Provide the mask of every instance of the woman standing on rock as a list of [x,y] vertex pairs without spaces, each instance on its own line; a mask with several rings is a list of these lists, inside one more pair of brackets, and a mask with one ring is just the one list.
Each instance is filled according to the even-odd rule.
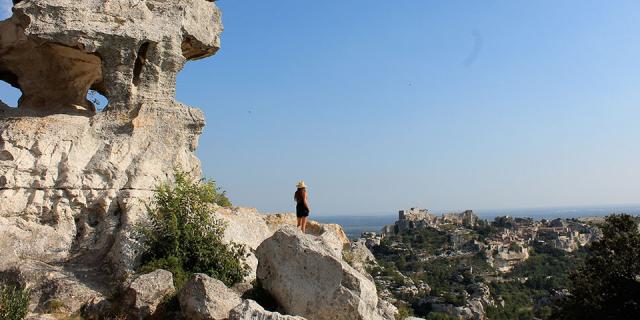
[[300,181],[297,185],[297,190],[294,195],[294,198],[296,202],[296,206],[297,226],[301,228],[302,232],[305,233],[306,229],[307,218],[310,212],[310,208],[308,204],[307,197],[306,187],[304,181]]

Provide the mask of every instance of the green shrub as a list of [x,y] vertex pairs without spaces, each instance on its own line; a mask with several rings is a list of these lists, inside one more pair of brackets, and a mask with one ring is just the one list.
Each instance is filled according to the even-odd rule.
[[398,312],[395,316],[396,320],[401,320],[405,319],[414,315],[413,310],[406,306],[402,305],[398,307]]
[[28,311],[28,306],[30,298],[30,294],[28,290],[18,286],[7,285],[0,287],[0,319],[7,320],[19,320],[24,319]]
[[245,247],[234,243],[226,244],[221,240],[225,227],[224,222],[211,216],[211,204],[231,205],[224,192],[220,192],[213,181],[205,182],[191,178],[187,173],[178,170],[174,172],[175,181],[174,185],[162,184],[156,189],[153,203],[147,207],[150,221],[138,227],[147,240],[147,249],[142,258],[141,272],[149,272],[159,268],[168,270],[173,273],[175,285],[180,288],[192,273],[204,273],[220,280],[229,286],[242,280],[248,273],[248,267],[244,261]]
[[64,310],[65,306],[63,302],[59,300],[54,299],[46,302],[45,306],[45,310],[47,310],[47,313],[55,313],[60,312],[63,308]]

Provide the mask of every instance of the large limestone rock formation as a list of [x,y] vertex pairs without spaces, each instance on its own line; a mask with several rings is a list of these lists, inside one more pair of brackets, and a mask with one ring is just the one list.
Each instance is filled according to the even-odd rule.
[[[256,272],[258,264],[258,260],[255,255],[255,251],[264,240],[270,237],[280,228],[285,225],[296,226],[296,221],[295,214],[291,213],[279,214],[261,214],[255,209],[238,207],[228,208],[215,206],[212,209],[214,217],[223,221],[227,226],[224,233],[223,240],[228,243],[232,242],[244,245],[247,250],[246,262],[250,268],[250,273],[244,281],[250,282],[256,279]],[[308,220],[307,232],[313,235],[320,237],[326,241],[337,255],[342,252],[342,248],[350,243],[344,231],[340,225],[334,224],[322,224],[312,220]]]
[[[178,166],[199,176],[200,164],[194,153],[204,122],[202,112],[175,101],[175,78],[186,61],[205,57],[217,52],[222,28],[219,11],[212,2],[204,0],[25,0],[14,1],[13,16],[0,23],[0,78],[23,91],[18,107],[13,109],[0,102],[0,276],[27,283],[34,291],[31,309],[40,310],[47,301],[58,298],[72,313],[88,300],[101,300],[114,288],[109,282],[129,275],[141,250],[132,233],[132,226],[145,215],[143,203],[150,197],[155,186],[169,179],[173,168]],[[103,112],[95,113],[93,104],[85,98],[90,88],[104,95],[110,101]],[[72,287],[75,295],[65,298],[64,293],[70,291]]]
[[341,253],[336,254],[333,248],[323,238],[304,234],[293,226],[284,226],[258,247],[256,254],[259,262],[257,276],[261,284],[278,302],[287,314],[297,315],[316,320],[331,319],[392,319],[393,315],[382,315],[374,283],[342,260]]

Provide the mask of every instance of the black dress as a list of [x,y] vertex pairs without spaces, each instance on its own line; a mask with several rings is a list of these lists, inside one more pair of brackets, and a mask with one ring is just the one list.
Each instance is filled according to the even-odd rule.
[[305,206],[304,201],[298,201],[296,207],[296,216],[299,217],[307,217],[309,214],[309,209]]

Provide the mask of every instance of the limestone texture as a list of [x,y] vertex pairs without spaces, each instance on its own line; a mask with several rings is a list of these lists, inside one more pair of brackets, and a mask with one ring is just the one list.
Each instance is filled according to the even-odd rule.
[[229,320],[305,320],[305,318],[298,316],[283,315],[277,312],[273,312],[267,311],[256,302],[252,300],[244,300],[241,304],[232,309],[229,315]]
[[263,288],[272,295],[287,314],[302,316],[311,319],[385,319],[378,307],[378,299],[375,286],[373,282],[342,260],[341,256],[336,256],[334,249],[324,238],[305,234],[295,227],[286,225],[280,228],[274,235],[263,242],[255,252],[259,262],[257,276]]
[[363,274],[368,276],[366,269],[369,266],[376,265],[377,263],[375,257],[371,251],[367,248],[365,239],[359,239],[351,243],[349,247],[349,250],[345,252],[345,257],[350,264],[350,265]]
[[[296,226],[296,221],[295,214],[291,213],[271,214],[263,214],[252,208],[245,208],[239,207],[227,208],[215,206],[212,209],[214,217],[225,222],[227,226],[223,238],[227,243],[233,242],[245,245],[247,251],[246,261],[250,268],[250,274],[246,277],[245,281],[250,282],[256,279],[256,272],[258,264],[258,260],[255,255],[255,251],[264,240],[270,237],[280,228],[285,225]],[[329,243],[335,255],[340,256],[344,246],[350,243],[342,227],[336,224],[322,224],[309,219],[307,231],[310,234],[321,237]]]
[[133,110],[146,101],[159,101],[170,102],[174,101],[176,76],[186,61],[210,56],[219,49],[222,29],[220,12],[213,3],[203,0],[105,0],[30,0],[17,2],[13,9],[13,16],[0,24],[2,35],[0,42],[0,71],[3,80],[20,89],[23,94],[18,107],[46,111],[84,110],[89,111],[93,108],[85,98],[88,89],[92,88],[109,98],[109,109]]
[[[70,313],[76,312],[84,304],[113,294],[136,267],[141,251],[140,241],[134,233],[134,225],[146,217],[145,205],[158,184],[171,180],[173,169],[178,167],[199,177],[201,173],[200,163],[194,153],[204,124],[203,112],[175,101],[175,77],[187,61],[211,56],[219,49],[222,28],[220,11],[213,2],[202,0],[26,0],[14,2],[13,15],[0,23],[0,79],[23,92],[16,109],[0,102],[0,265],[0,275],[21,281],[33,290],[31,311],[45,310],[47,300],[62,300]],[[100,113],[87,95],[90,88],[106,97],[108,103]],[[76,292],[73,297],[66,298],[67,292]],[[67,286],[75,289],[58,289]]]
[[173,277],[171,272],[162,269],[158,269],[152,272],[138,276],[130,285],[126,293],[125,301],[128,301],[127,306],[132,317],[138,319],[145,319],[153,316],[157,308],[163,300],[167,296],[175,291],[173,283]]
[[220,320],[227,319],[231,310],[241,303],[241,298],[236,292],[228,288],[219,280],[210,277],[204,274],[194,274],[181,290],[178,296],[182,313],[185,319],[202,320]]

